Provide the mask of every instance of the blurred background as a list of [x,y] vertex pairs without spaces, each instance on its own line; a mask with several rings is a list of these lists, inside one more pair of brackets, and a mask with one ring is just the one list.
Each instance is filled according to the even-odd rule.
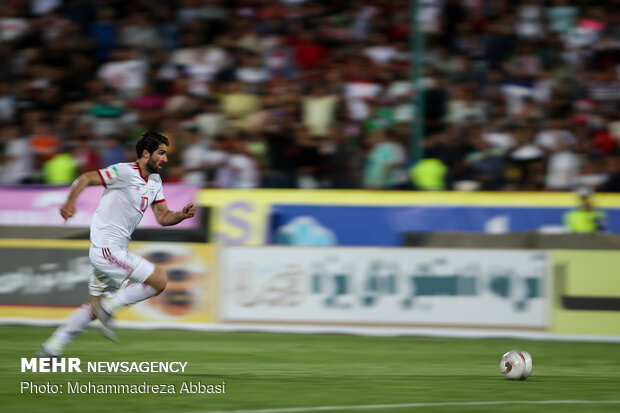
[[173,143],[165,180],[218,188],[338,188],[513,191],[567,191],[584,186],[608,193],[620,190],[618,144],[620,137],[620,5],[618,1],[552,0],[432,0],[412,1],[196,0],[170,1],[6,0],[0,6],[0,98],[1,154],[0,183],[67,185],[78,173],[134,158],[133,144],[141,132],[150,128],[168,135]]

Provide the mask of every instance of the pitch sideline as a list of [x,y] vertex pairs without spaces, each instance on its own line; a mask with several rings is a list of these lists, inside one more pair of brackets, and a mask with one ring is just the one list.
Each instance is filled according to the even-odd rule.
[[285,408],[242,410],[195,411],[185,413],[292,413],[311,412],[332,411],[355,410],[369,410],[384,409],[407,408],[442,407],[478,406],[517,405],[532,405],[577,404],[597,405],[606,404],[620,404],[620,400],[603,400],[599,401],[593,400],[569,400],[509,401],[504,400],[500,401],[483,401],[461,402],[426,402],[414,403],[392,404],[360,405],[342,406],[326,406]]

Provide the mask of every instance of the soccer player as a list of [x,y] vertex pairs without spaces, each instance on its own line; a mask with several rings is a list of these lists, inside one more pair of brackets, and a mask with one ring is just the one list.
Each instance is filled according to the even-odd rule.
[[195,215],[195,206],[190,202],[180,211],[173,212],[168,209],[164,195],[159,172],[167,161],[168,138],[158,133],[147,130],[136,143],[137,162],[114,164],[104,169],[84,173],[77,178],[72,185],[66,201],[59,212],[66,221],[76,213],[75,201],[87,186],[102,184],[105,188],[91,223],[89,257],[93,268],[89,283],[89,302],[74,311],[41,347],[39,355],[44,357],[61,356],[63,349],[81,333],[89,322],[97,318],[101,324],[101,331],[106,338],[117,341],[110,320],[117,309],[134,304],[159,294],[166,288],[167,276],[164,269],[127,250],[131,235],[141,220],[146,209],[151,205],[159,225],[165,226],[175,225]]

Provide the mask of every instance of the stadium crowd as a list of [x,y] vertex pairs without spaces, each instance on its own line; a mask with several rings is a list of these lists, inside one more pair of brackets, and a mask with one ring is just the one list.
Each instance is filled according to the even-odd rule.
[[[154,129],[170,137],[172,144],[164,179],[220,188],[360,188],[377,189],[538,190],[563,191],[588,186],[599,191],[620,191],[620,0],[420,0],[416,25],[424,36],[423,77],[412,83],[410,62],[411,2],[407,0],[177,0],[4,0],[0,4],[0,183],[7,185],[34,183],[67,185],[81,172],[135,159],[134,142],[144,130]],[[413,163],[410,130],[419,120],[412,104],[418,92],[423,94],[423,160]]]

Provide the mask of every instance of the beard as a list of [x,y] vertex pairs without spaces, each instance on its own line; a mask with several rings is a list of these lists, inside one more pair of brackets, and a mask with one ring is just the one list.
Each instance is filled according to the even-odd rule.
[[151,173],[158,173],[158,169],[156,163],[153,159],[154,158],[150,158],[147,162],[146,165],[146,169]]

